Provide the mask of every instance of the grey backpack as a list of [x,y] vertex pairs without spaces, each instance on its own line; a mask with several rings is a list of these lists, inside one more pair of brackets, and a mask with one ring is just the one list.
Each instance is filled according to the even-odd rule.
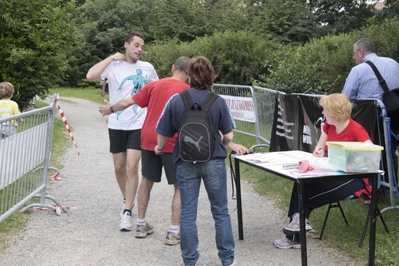
[[180,156],[183,161],[188,162],[206,162],[211,158],[215,148],[216,142],[215,133],[212,120],[208,113],[210,107],[219,96],[214,93],[210,92],[201,104],[193,103],[191,96],[186,89],[185,91],[179,93],[182,98],[185,107],[186,113],[184,114],[180,124],[180,128],[178,134],[178,138],[180,149]]

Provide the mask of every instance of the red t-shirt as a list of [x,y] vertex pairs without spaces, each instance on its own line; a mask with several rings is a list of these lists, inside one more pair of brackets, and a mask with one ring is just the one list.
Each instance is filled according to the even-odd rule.
[[[171,96],[191,87],[188,84],[179,80],[172,78],[166,78],[152,82],[141,88],[132,98],[134,102],[142,108],[147,107],[147,115],[141,130],[141,146],[143,150],[154,151],[154,149],[157,144],[157,133],[155,132],[155,128],[166,103],[167,103]],[[172,153],[174,144],[178,135],[175,135],[174,138],[168,138],[165,144],[164,153]]]
[[363,142],[367,140],[370,140],[370,137],[366,130],[357,122],[352,119],[350,119],[348,126],[341,132],[340,133],[336,133],[336,127],[327,123],[325,123],[323,127],[323,131],[327,134],[327,141],[344,141]]
[[[348,125],[343,131],[338,134],[336,132],[336,126],[325,123],[323,127],[323,131],[327,134],[327,141],[350,141],[363,142],[370,139],[369,135],[365,129],[358,123],[351,118]],[[359,197],[363,194],[370,195],[372,187],[368,184],[368,178],[363,178],[362,180],[365,186],[364,188],[360,190],[353,193],[355,197]],[[326,152],[328,148],[326,145]]]

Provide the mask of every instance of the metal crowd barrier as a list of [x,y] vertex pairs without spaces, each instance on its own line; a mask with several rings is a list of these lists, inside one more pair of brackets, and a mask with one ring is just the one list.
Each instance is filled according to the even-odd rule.
[[[48,176],[48,170],[53,170],[59,172],[56,168],[50,167],[51,150],[54,124],[55,106],[56,95],[54,95],[49,106],[42,108],[26,112],[13,116],[4,118],[0,118],[0,131],[11,124],[12,119],[18,121],[17,133],[0,139],[0,223],[12,214],[23,207],[21,213],[32,207],[41,207],[56,210],[54,205],[48,205],[45,200],[49,199],[55,202],[56,206],[62,206],[53,197],[46,195],[47,182]],[[40,202],[36,203],[31,199],[40,198]],[[61,209],[66,212],[65,208]]]
[[399,197],[394,193],[398,193],[398,188],[395,179],[397,180],[397,172],[393,172],[393,161],[391,149],[391,134],[395,134],[390,130],[390,119],[387,115],[386,109],[384,104],[380,100],[376,100],[381,111],[381,117],[378,118],[383,120],[383,132],[385,143],[384,147],[389,147],[385,149],[388,170],[384,169],[388,174],[388,183],[383,180],[381,181],[381,185],[389,188],[390,194],[390,206],[382,209],[381,213],[388,210],[393,209],[399,208],[399,206],[396,206],[396,197]]
[[271,130],[273,123],[273,118],[274,112],[276,91],[264,88],[238,85],[218,84],[214,84],[213,91],[225,99],[232,113],[232,115],[236,122],[236,127],[235,132],[254,137],[257,145],[263,145],[267,146],[270,144]]

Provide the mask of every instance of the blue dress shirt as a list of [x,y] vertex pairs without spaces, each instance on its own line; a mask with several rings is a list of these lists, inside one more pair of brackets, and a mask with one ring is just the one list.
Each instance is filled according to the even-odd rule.
[[390,90],[399,88],[399,63],[390,58],[377,56],[375,53],[371,53],[364,58],[362,63],[353,67],[347,78],[343,89],[341,93],[347,95],[351,99],[365,98],[382,99],[383,90],[379,83],[377,78],[371,67],[367,64],[363,62],[367,61],[371,61],[379,71],[386,82],[388,87]]

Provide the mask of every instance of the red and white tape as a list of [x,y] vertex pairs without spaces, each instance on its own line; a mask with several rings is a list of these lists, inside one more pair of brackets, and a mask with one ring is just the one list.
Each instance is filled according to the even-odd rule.
[[[56,100],[57,107],[59,111],[59,113],[63,122],[66,127],[68,133],[75,147],[78,148],[74,138],[70,129],[64,113],[61,108],[59,104],[59,95],[58,93],[55,102]],[[80,155],[80,152],[78,152],[78,155]]]
[[[54,207],[52,209],[57,216],[59,216],[63,213],[61,212],[68,212],[73,209],[77,209],[76,207],[72,207],[59,205],[53,205]],[[50,207],[51,206],[46,206],[42,207],[34,207],[34,209],[38,210],[42,210],[42,211],[46,210],[51,210]]]
[[57,181],[61,180],[62,175],[63,174],[59,172],[55,174],[51,177],[52,180]]

